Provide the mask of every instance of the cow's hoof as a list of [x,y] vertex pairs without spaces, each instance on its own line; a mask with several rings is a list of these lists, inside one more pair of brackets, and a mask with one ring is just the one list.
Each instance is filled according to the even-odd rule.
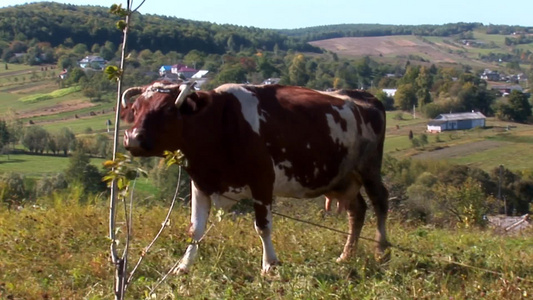
[[180,265],[176,267],[171,271],[172,276],[173,275],[179,276],[181,275],[185,275],[189,273],[188,267]]
[[281,262],[280,261],[276,261],[274,262],[269,264],[265,266],[263,266],[261,273],[262,276],[272,277],[276,271],[278,266],[281,266]]
[[376,251],[375,256],[376,261],[380,263],[386,263],[390,261],[391,257],[391,249],[389,248],[384,251]]
[[341,263],[346,262],[349,258],[349,257],[343,254],[344,255],[339,256],[336,260],[337,263]]

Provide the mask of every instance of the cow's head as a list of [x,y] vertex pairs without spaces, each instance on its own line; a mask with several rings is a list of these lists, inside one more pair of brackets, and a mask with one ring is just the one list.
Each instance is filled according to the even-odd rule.
[[[150,85],[141,87],[133,87],[126,90],[122,96],[122,104],[121,119],[134,125],[129,129],[125,130],[124,137],[124,147],[134,156],[162,156],[165,150],[173,151],[178,149],[179,143],[179,137],[180,123],[182,119],[181,111],[185,110],[184,104],[193,91],[192,89],[193,83],[173,83],[172,82],[156,82]],[[130,101],[134,96],[138,96],[135,101]]]

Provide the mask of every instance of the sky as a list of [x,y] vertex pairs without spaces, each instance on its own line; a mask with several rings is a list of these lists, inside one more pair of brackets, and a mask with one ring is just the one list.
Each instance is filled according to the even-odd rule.
[[[463,22],[479,22],[485,24],[533,26],[533,0],[518,0],[509,2],[498,0],[336,0],[271,0],[267,1],[247,0],[212,0],[190,1],[168,0],[146,0],[139,10],[142,14],[151,14],[168,16],[200,21],[207,21],[220,24],[230,24],[263,28],[280,29],[292,29],[323,25],[346,24],[382,24],[403,25],[440,24]],[[108,7],[113,3],[126,5],[126,0],[58,0],[53,2],[67,3],[77,5],[94,5]],[[41,1],[15,0],[0,0],[0,8],[3,7]],[[133,0],[133,7],[140,5],[142,0]]]

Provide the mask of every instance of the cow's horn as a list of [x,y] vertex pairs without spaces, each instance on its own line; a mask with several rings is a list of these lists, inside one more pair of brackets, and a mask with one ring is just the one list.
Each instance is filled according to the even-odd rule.
[[194,82],[188,82],[186,83],[181,85],[179,89],[180,89],[180,93],[177,98],[175,102],[176,107],[181,107],[181,106],[187,97],[188,96],[191,94],[191,90],[195,84],[196,82],[192,81]]
[[123,92],[122,96],[122,100],[121,102],[123,107],[126,108],[130,98],[133,96],[137,95],[142,93],[143,89],[142,87],[132,87]]

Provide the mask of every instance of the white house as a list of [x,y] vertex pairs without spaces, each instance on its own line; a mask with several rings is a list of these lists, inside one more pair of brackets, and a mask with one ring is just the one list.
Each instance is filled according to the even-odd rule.
[[90,55],[91,56],[87,56],[78,62],[80,67],[84,69],[89,69],[102,70],[105,68],[106,62],[103,58],[98,56]]
[[384,91],[387,95],[387,96],[392,98],[393,97],[394,97],[397,90],[398,89],[383,89],[383,93]]
[[485,127],[486,117],[482,113],[478,112],[465,112],[463,113],[459,113],[441,114],[427,124],[427,131],[431,133],[436,133],[448,130],[464,130],[471,129],[477,127]]

